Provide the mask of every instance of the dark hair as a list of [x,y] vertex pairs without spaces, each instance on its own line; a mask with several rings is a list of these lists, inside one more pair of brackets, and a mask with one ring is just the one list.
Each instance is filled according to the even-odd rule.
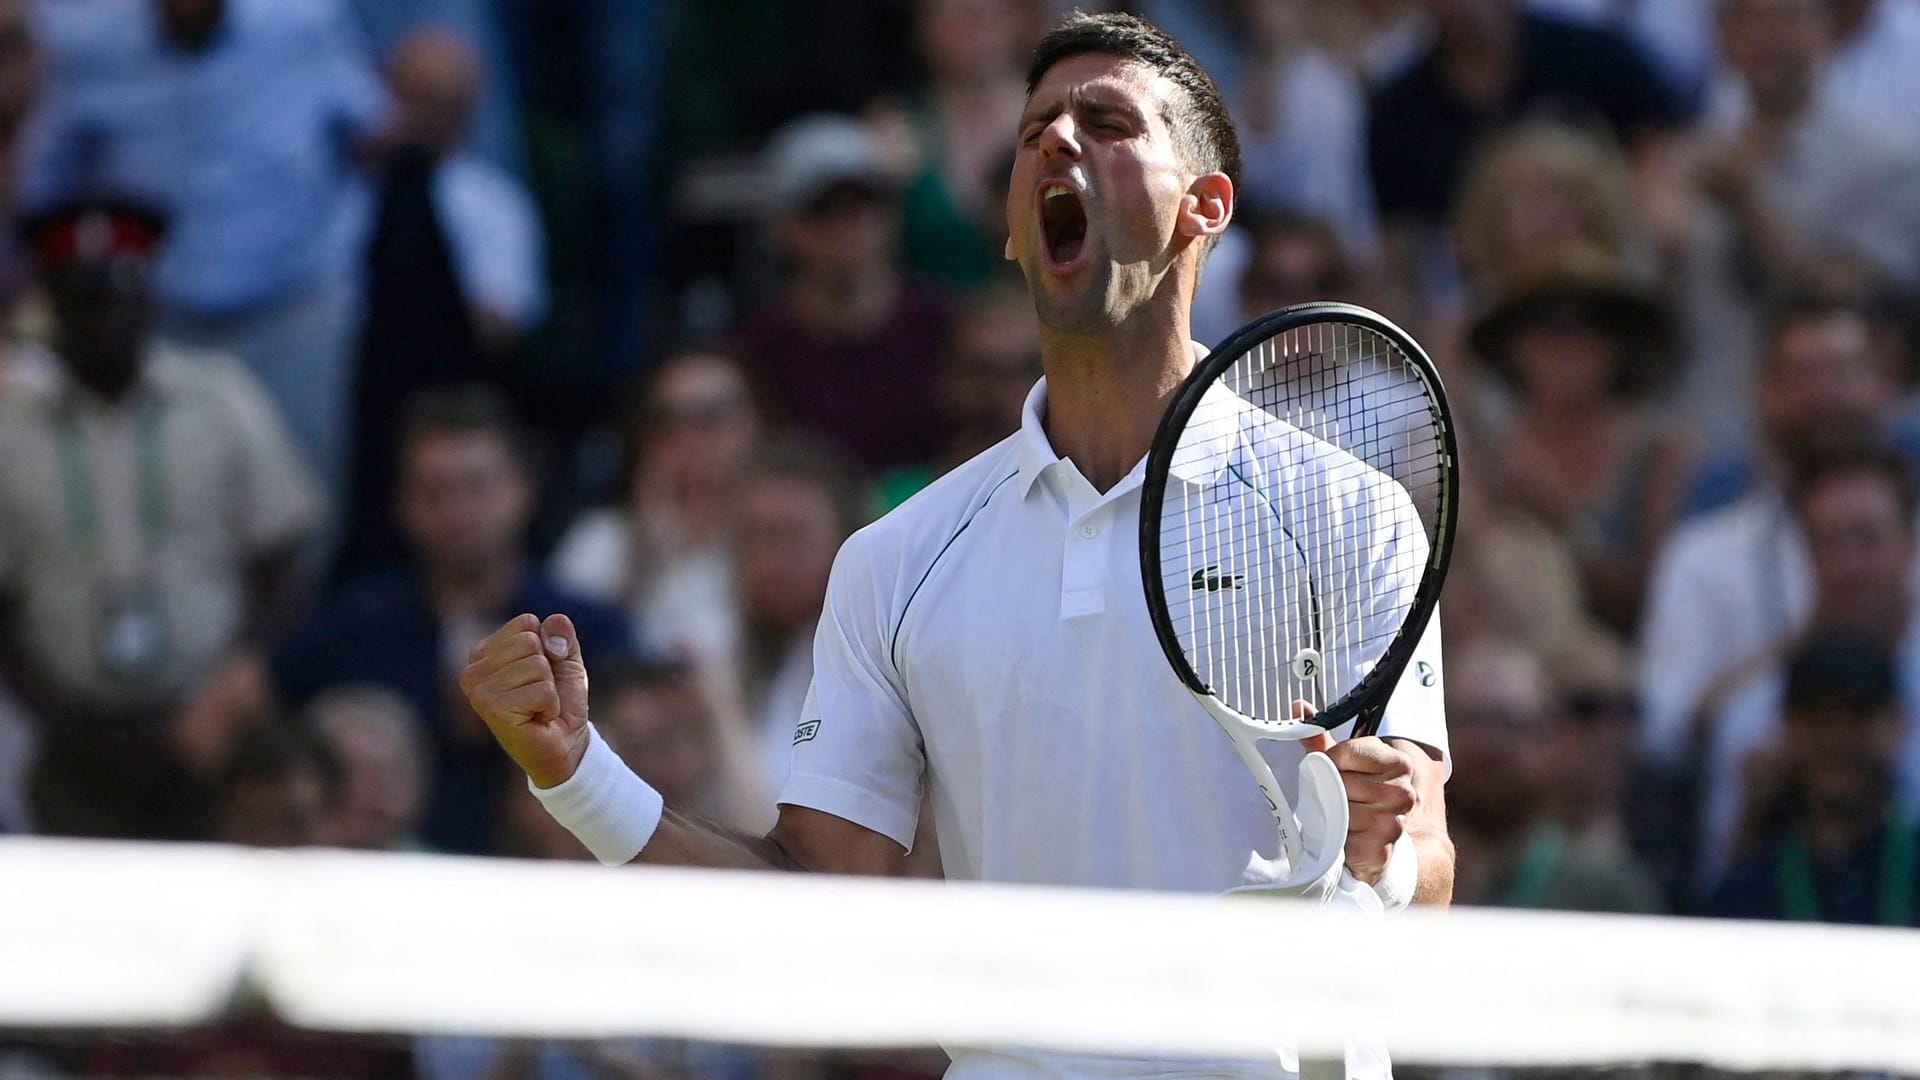
[[1862,441],[1826,448],[1798,464],[1789,482],[1789,499],[1796,512],[1803,512],[1805,502],[1817,488],[1840,476],[1867,476],[1883,481],[1893,491],[1903,523],[1914,524],[1917,500],[1920,496],[1909,461],[1896,449],[1884,442],[1863,437]]
[[1050,68],[1067,58],[1088,54],[1108,55],[1137,62],[1169,80],[1179,89],[1181,98],[1164,118],[1186,163],[1200,172],[1223,172],[1239,191],[1241,175],[1241,151],[1231,115],[1215,82],[1189,53],[1163,31],[1136,16],[1119,12],[1092,14],[1075,11],[1038,42],[1026,76],[1029,97]]
[[396,446],[401,460],[416,441],[430,435],[457,434],[474,434],[490,436],[498,440],[519,468],[531,473],[526,463],[529,443],[510,403],[503,393],[491,386],[475,383],[432,388],[420,392],[410,399],[402,412],[397,432]]
[[754,450],[743,471],[742,484],[768,478],[797,480],[813,487],[829,498],[844,535],[849,535],[872,518],[872,496],[867,477],[853,461],[833,446],[806,437],[789,435],[769,439]]
[[306,728],[275,717],[254,728],[241,739],[230,757],[212,779],[209,785],[212,807],[217,813],[240,788],[259,783],[280,783],[304,773],[311,773],[320,780],[328,802],[336,801],[340,794],[343,781],[341,768],[331,749]]
[[1898,677],[1893,660],[1886,649],[1867,638],[1844,632],[1825,632],[1812,636],[1788,657],[1785,673],[1784,704],[1789,715],[1812,717],[1857,717],[1886,709],[1896,703]]

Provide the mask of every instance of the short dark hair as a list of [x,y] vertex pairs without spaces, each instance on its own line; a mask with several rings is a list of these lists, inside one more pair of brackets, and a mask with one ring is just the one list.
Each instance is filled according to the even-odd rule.
[[1238,193],[1241,175],[1241,151],[1230,112],[1217,85],[1195,59],[1164,31],[1133,15],[1122,13],[1088,13],[1075,11],[1038,42],[1026,76],[1029,97],[1052,66],[1066,59],[1083,54],[1104,54],[1137,62],[1174,83],[1183,98],[1165,118],[1174,136],[1176,147],[1196,171],[1225,173]]
[[425,389],[409,399],[401,415],[395,445],[401,461],[416,441],[431,435],[478,434],[496,438],[520,467],[527,472],[528,441],[510,402],[502,392],[489,385],[474,383]]
[[1805,501],[1818,487],[1842,476],[1869,476],[1884,482],[1894,493],[1902,520],[1910,526],[1915,522],[1916,501],[1920,496],[1909,461],[1896,449],[1883,440],[1863,437],[1860,441],[1826,448],[1797,465],[1789,483],[1789,499],[1796,512],[1803,512]]
[[843,535],[849,535],[872,519],[873,497],[868,477],[847,455],[831,444],[800,435],[783,435],[767,439],[754,449],[743,470],[741,484],[761,479],[790,479],[809,485],[827,497],[839,522]]
[[1813,635],[1789,656],[1785,671],[1783,700],[1788,716],[1854,718],[1884,710],[1897,703],[1898,673],[1887,648],[1870,638],[1842,630]]

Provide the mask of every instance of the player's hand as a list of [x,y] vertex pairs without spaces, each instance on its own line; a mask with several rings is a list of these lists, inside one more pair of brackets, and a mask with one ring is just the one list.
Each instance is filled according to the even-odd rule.
[[1385,871],[1393,846],[1404,832],[1406,817],[1417,804],[1412,758],[1379,737],[1369,736],[1335,743],[1330,733],[1302,741],[1303,749],[1325,751],[1340,769],[1349,802],[1349,829],[1345,849],[1346,868],[1357,879],[1370,885],[1378,882]]
[[501,746],[539,788],[557,786],[572,776],[588,746],[587,676],[575,629],[568,616],[556,614],[543,621],[530,614],[519,615],[475,647],[459,679],[462,692]]

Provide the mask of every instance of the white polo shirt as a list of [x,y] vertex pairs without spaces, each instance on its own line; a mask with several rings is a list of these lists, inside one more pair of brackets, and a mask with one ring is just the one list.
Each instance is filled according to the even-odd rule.
[[[815,679],[796,731],[792,771],[780,801],[825,811],[911,845],[924,781],[927,785],[948,879],[1208,892],[1239,886],[1252,853],[1274,858],[1278,841],[1264,799],[1226,737],[1173,674],[1152,632],[1140,581],[1138,534],[1144,462],[1106,493],[1099,492],[1052,449],[1041,426],[1046,381],[1030,394],[1020,431],[939,480],[846,543],[836,561],[815,646]],[[1404,679],[1381,730],[1446,750],[1436,631],[1422,642],[1423,675]],[[952,1076],[1026,1075],[1009,1057],[958,1054]],[[1301,755],[1296,744],[1273,743],[1267,753],[1289,790]],[[1198,477],[1196,466],[1175,463],[1187,483],[1238,483],[1230,477]],[[1226,394],[1252,428],[1271,419]]]

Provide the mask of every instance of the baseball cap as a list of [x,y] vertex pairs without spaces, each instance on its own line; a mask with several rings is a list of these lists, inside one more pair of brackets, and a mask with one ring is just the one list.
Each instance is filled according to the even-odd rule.
[[766,151],[767,169],[776,208],[784,213],[804,209],[832,189],[849,185],[878,194],[891,194],[898,186],[886,167],[884,150],[865,124],[848,116],[825,113],[808,115],[790,123],[775,134]]

